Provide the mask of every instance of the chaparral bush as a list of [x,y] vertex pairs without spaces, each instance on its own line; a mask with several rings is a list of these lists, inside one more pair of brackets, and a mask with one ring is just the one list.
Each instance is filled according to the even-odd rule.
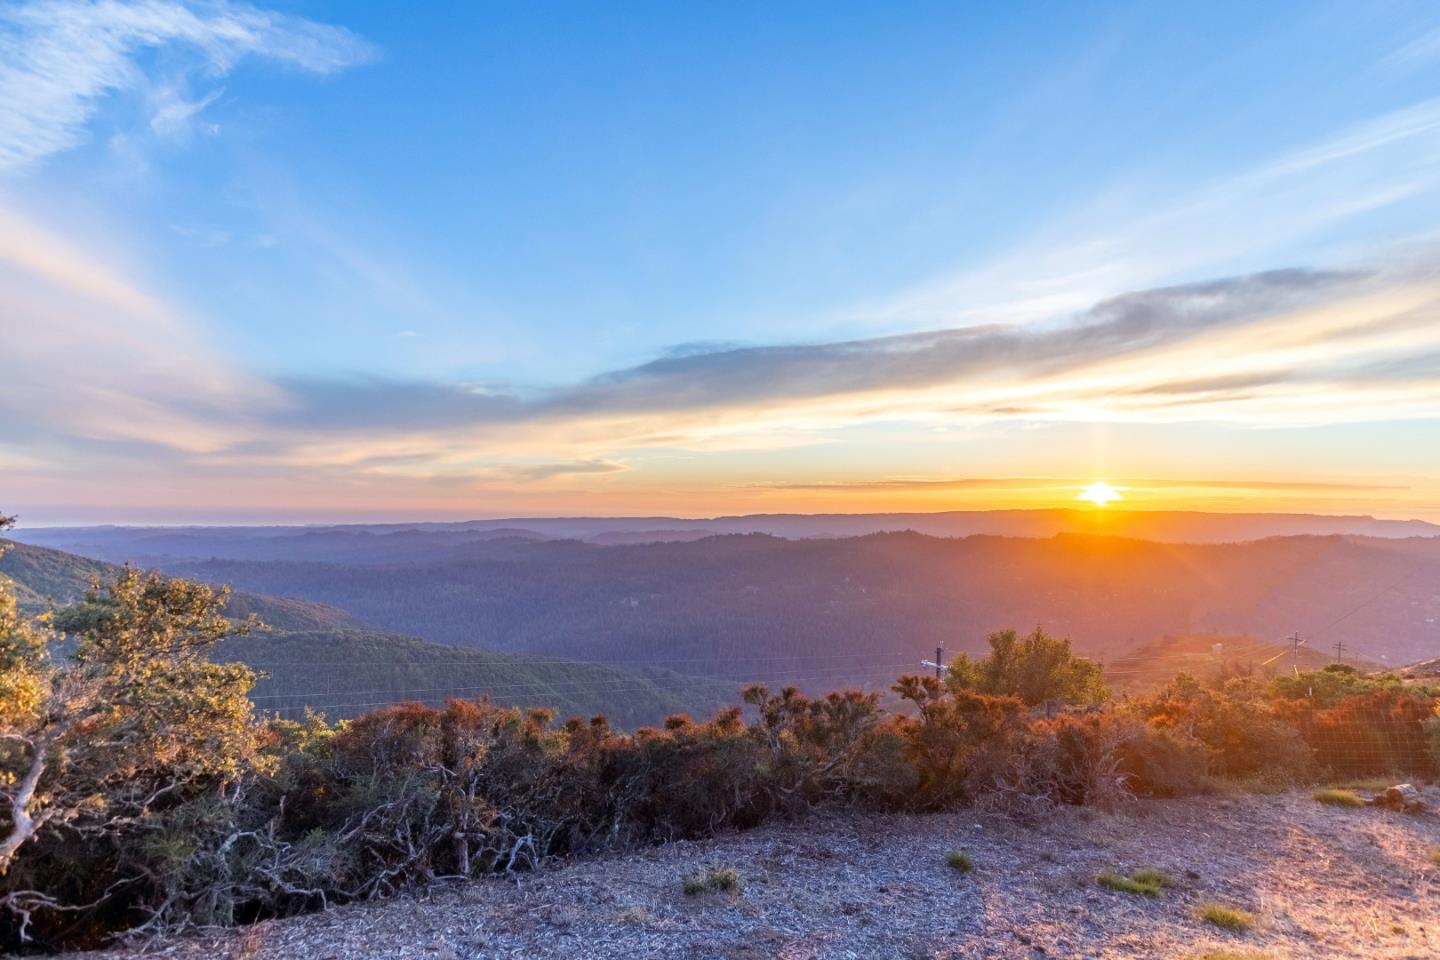
[[1205,686],[1192,677],[1181,675],[1139,706],[1142,714],[1152,726],[1170,730],[1203,746],[1206,770],[1217,776],[1239,778],[1265,775],[1285,777],[1298,776],[1309,763],[1309,752],[1298,731],[1279,716],[1259,685],[1247,678],[1231,679],[1218,689]]
[[1388,688],[1346,697],[1330,708],[1316,711],[1297,711],[1300,729],[1313,748],[1316,764],[1339,775],[1353,776],[1393,773],[1432,774],[1435,769],[1435,758],[1431,750],[1429,723],[1435,715],[1437,700],[1404,689]]

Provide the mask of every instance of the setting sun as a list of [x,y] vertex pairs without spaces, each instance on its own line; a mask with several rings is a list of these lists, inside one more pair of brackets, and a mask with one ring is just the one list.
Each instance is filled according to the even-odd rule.
[[1111,502],[1123,499],[1118,490],[1104,481],[1095,481],[1077,496],[1077,499],[1089,502],[1102,508]]

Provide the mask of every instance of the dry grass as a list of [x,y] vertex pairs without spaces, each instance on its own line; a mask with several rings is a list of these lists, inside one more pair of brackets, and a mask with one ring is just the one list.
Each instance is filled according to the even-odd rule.
[[1380,792],[1388,787],[1404,781],[1405,777],[1399,773],[1386,777],[1354,778],[1334,783],[1335,787],[1348,790],[1360,790],[1374,792]]
[[1366,805],[1364,800],[1350,789],[1328,788],[1319,790],[1312,794],[1312,798],[1321,803],[1333,806],[1349,808],[1358,808]]
[[1219,785],[1219,792],[1239,792],[1263,795],[1277,795],[1285,793],[1294,788],[1292,783],[1276,776],[1259,775],[1228,782],[1222,781]]
[[1247,911],[1213,902],[1207,902],[1199,905],[1196,910],[1197,917],[1217,927],[1231,932],[1244,933],[1254,928],[1256,922],[1255,917]]

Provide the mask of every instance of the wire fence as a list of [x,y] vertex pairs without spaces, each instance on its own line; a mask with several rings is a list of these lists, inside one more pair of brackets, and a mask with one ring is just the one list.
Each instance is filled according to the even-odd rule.
[[[707,703],[738,702],[742,688],[759,681],[774,687],[793,685],[814,692],[853,687],[884,692],[903,674],[930,673],[928,653],[869,652],[736,657],[730,661],[719,657],[631,658],[595,662],[566,657],[509,655],[495,662],[471,659],[402,661],[366,660],[347,663],[389,667],[399,672],[395,683],[339,678],[322,686],[308,685],[292,689],[282,674],[261,681],[251,698],[261,709],[291,718],[307,710],[348,715],[406,701],[438,706],[448,700],[488,697],[516,705],[563,706],[577,700],[600,701],[634,694],[660,694]],[[1222,653],[1189,651],[1158,655],[1116,657],[1102,664],[1105,680],[1121,688],[1144,681],[1158,685],[1183,672],[1206,678],[1228,672],[1270,675],[1323,666],[1322,659],[1295,663],[1292,649],[1264,658],[1247,651],[1231,658]],[[453,673],[454,682],[405,685],[404,673],[441,666]],[[258,665],[266,671],[301,665],[315,667],[314,661],[266,661]],[[614,669],[616,675],[595,677],[575,674],[577,669]],[[699,670],[688,672],[690,667],[724,668],[724,674]]]

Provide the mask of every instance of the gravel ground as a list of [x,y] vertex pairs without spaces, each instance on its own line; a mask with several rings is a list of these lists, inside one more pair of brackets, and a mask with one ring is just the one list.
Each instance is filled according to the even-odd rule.
[[[173,942],[150,950],[148,955],[187,960],[351,960],[357,958],[584,960],[591,958],[718,960],[1020,957],[1189,958],[1215,953],[1254,958],[1432,958],[1440,956],[1440,867],[1429,859],[1440,846],[1440,815],[1324,807],[1302,792],[1283,795],[1137,802],[1114,814],[1068,807],[1031,826],[973,812],[922,816],[825,815],[700,842],[682,842],[626,855],[562,864],[513,880],[501,878],[440,887],[418,895]],[[1165,869],[1176,882],[1157,897],[1112,892],[1095,883],[1099,871]],[[682,877],[709,867],[733,867],[743,880],[741,892],[684,895]],[[1226,933],[1195,917],[1196,906],[1209,900],[1249,910],[1257,921],[1249,933]],[[963,875],[947,866],[944,853],[954,848],[972,854],[975,870]],[[83,956],[136,959],[135,950]],[[1425,797],[1435,809],[1440,793],[1431,788]]]

